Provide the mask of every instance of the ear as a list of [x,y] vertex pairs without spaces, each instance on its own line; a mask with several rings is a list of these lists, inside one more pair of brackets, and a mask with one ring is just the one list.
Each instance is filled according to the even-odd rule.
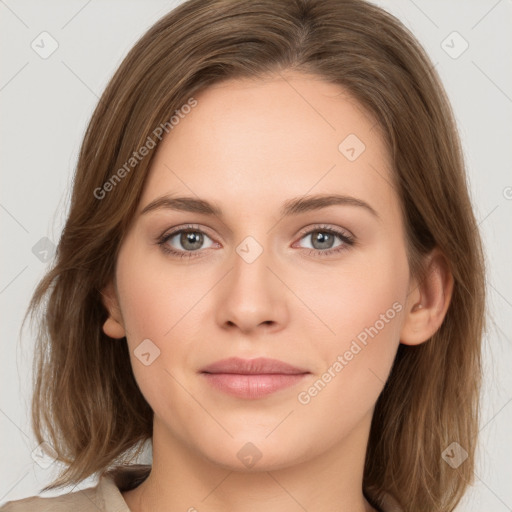
[[400,336],[401,343],[408,345],[418,345],[428,340],[440,327],[444,319],[452,297],[454,280],[446,258],[439,249],[435,248],[427,257],[424,277],[420,280],[415,279],[411,281],[411,286],[406,304],[405,317]]
[[103,330],[106,335],[112,338],[123,338],[126,334],[123,320],[122,318],[116,291],[113,280],[101,291],[103,305],[104,304],[109,315],[103,325]]

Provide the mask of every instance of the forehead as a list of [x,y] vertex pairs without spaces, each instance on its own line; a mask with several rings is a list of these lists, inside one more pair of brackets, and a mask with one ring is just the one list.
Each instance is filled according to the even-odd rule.
[[394,189],[389,154],[377,122],[352,96],[339,86],[308,75],[287,74],[265,79],[229,80],[209,87],[194,96],[198,104],[187,114],[181,116],[179,122],[160,144],[147,179],[139,210],[156,197],[165,194],[194,195],[206,199],[231,205],[236,209],[262,206],[278,208],[285,198],[333,192],[357,196],[384,208],[397,201]]

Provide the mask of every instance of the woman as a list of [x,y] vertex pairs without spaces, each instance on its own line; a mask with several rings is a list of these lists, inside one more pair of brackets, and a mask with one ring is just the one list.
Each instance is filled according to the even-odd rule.
[[[128,54],[102,96],[85,135],[77,167],[70,211],[58,248],[55,265],[36,290],[28,311],[40,314],[32,424],[39,443],[48,443],[66,468],[50,488],[79,483],[93,473],[101,477],[97,487],[52,498],[30,498],[9,503],[0,510],[13,511],[75,508],[131,511],[192,510],[450,511],[456,506],[472,478],[477,429],[484,302],[484,272],[479,235],[467,191],[462,154],[449,103],[429,59],[411,34],[392,16],[363,0],[240,0],[188,0],[156,23]],[[131,465],[147,440],[151,440],[153,459],[151,466]]]

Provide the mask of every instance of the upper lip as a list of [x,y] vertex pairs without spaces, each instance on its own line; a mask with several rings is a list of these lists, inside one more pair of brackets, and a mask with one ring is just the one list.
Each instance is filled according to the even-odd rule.
[[252,359],[244,359],[236,357],[232,357],[215,362],[201,369],[202,373],[250,374],[300,374],[309,373],[307,370],[293,366],[280,360],[261,357]]

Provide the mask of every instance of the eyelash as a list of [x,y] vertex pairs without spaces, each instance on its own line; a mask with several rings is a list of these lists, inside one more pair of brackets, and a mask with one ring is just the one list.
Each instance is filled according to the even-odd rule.
[[[319,225],[314,227],[308,231],[301,234],[299,240],[315,232],[327,233],[339,237],[343,243],[337,247],[325,250],[313,249],[306,248],[309,256],[320,257],[329,256],[346,250],[355,245],[355,238],[334,228],[323,225]],[[196,226],[192,225],[188,225],[181,228],[165,234],[160,237],[157,242],[163,252],[177,258],[194,258],[199,256],[194,253],[198,253],[202,250],[190,251],[178,251],[170,247],[167,242],[176,235],[185,232],[197,232],[205,235],[211,238],[203,231]]]

